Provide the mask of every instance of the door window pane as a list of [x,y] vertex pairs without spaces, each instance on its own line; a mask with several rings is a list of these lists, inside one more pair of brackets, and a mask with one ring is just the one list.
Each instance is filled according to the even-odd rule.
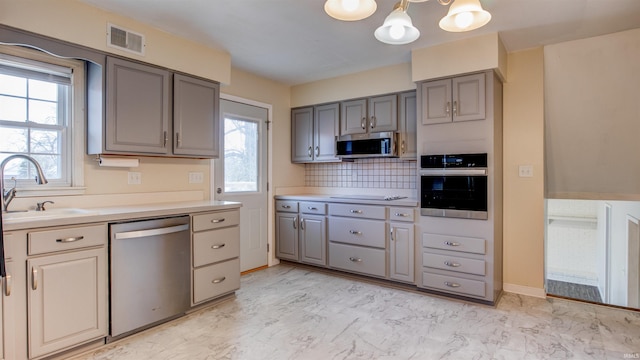
[[225,118],[224,125],[224,172],[225,192],[255,192],[259,190],[258,185],[258,160],[259,138],[258,123],[253,121]]

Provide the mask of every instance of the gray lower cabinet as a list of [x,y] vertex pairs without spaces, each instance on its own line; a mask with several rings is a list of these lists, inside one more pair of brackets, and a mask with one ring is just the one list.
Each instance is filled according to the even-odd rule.
[[90,341],[105,337],[108,330],[107,279],[107,251],[106,247],[107,231],[106,224],[66,228],[60,228],[42,231],[29,232],[27,236],[29,257],[26,262],[28,274],[27,286],[28,314],[28,351],[29,359],[55,353]]
[[411,283],[415,281],[414,274],[414,224],[402,222],[390,222],[389,258],[389,278],[394,280]]
[[319,202],[307,202],[287,201],[277,200],[276,205],[276,256],[280,259],[306,263],[321,266],[326,266],[327,262],[327,251],[326,247],[327,239],[327,235],[326,204]]
[[191,214],[192,245],[192,295],[191,304],[194,306],[227,294],[231,293],[240,288],[240,231],[239,226],[240,218],[239,209]]
[[15,295],[12,295],[14,283],[14,278],[13,276],[15,271],[12,260],[5,263],[7,273],[5,278],[2,279],[2,294],[0,294],[0,359],[6,360],[15,359],[15,345],[14,318],[15,314],[14,303]]
[[312,215],[302,214],[300,220],[300,230],[299,234],[300,248],[300,262],[323,266],[326,266],[326,217],[322,215]]
[[298,213],[280,213],[276,213],[276,257],[280,259],[296,261],[299,261],[298,227]]

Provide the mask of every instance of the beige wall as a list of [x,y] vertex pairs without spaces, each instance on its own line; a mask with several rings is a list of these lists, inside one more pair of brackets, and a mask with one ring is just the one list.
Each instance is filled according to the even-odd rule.
[[[225,83],[229,82],[231,62],[230,56],[227,52],[212,48],[172,35],[123,16],[104,11],[75,0],[0,0],[0,23],[84,46],[177,70]],[[106,46],[106,38],[107,22],[145,35],[146,41],[145,56],[141,56]]]
[[[504,208],[504,224],[503,229],[504,249],[503,276],[506,290],[540,296],[544,296],[544,172],[543,153],[544,123],[543,52],[541,48],[509,54],[507,80],[504,85],[503,152],[504,174],[503,202]],[[533,165],[533,178],[519,178],[518,173],[518,165]]]

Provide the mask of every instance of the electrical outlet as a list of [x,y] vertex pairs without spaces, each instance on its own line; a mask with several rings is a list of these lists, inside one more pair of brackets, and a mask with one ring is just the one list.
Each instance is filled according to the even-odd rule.
[[203,183],[203,173],[201,172],[190,172],[188,173],[189,179],[189,183],[192,184],[196,184]]
[[519,168],[519,177],[533,177],[533,166],[531,165],[520,165]]
[[139,172],[128,172],[128,184],[135,184],[133,185],[141,184],[141,173]]

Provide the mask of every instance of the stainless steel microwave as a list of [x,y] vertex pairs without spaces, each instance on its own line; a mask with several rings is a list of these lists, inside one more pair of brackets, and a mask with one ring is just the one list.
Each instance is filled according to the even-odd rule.
[[393,132],[380,132],[382,133],[359,134],[341,136],[337,142],[337,156],[344,159],[366,158],[385,157],[397,157],[397,151],[396,147],[397,139],[397,134]]

